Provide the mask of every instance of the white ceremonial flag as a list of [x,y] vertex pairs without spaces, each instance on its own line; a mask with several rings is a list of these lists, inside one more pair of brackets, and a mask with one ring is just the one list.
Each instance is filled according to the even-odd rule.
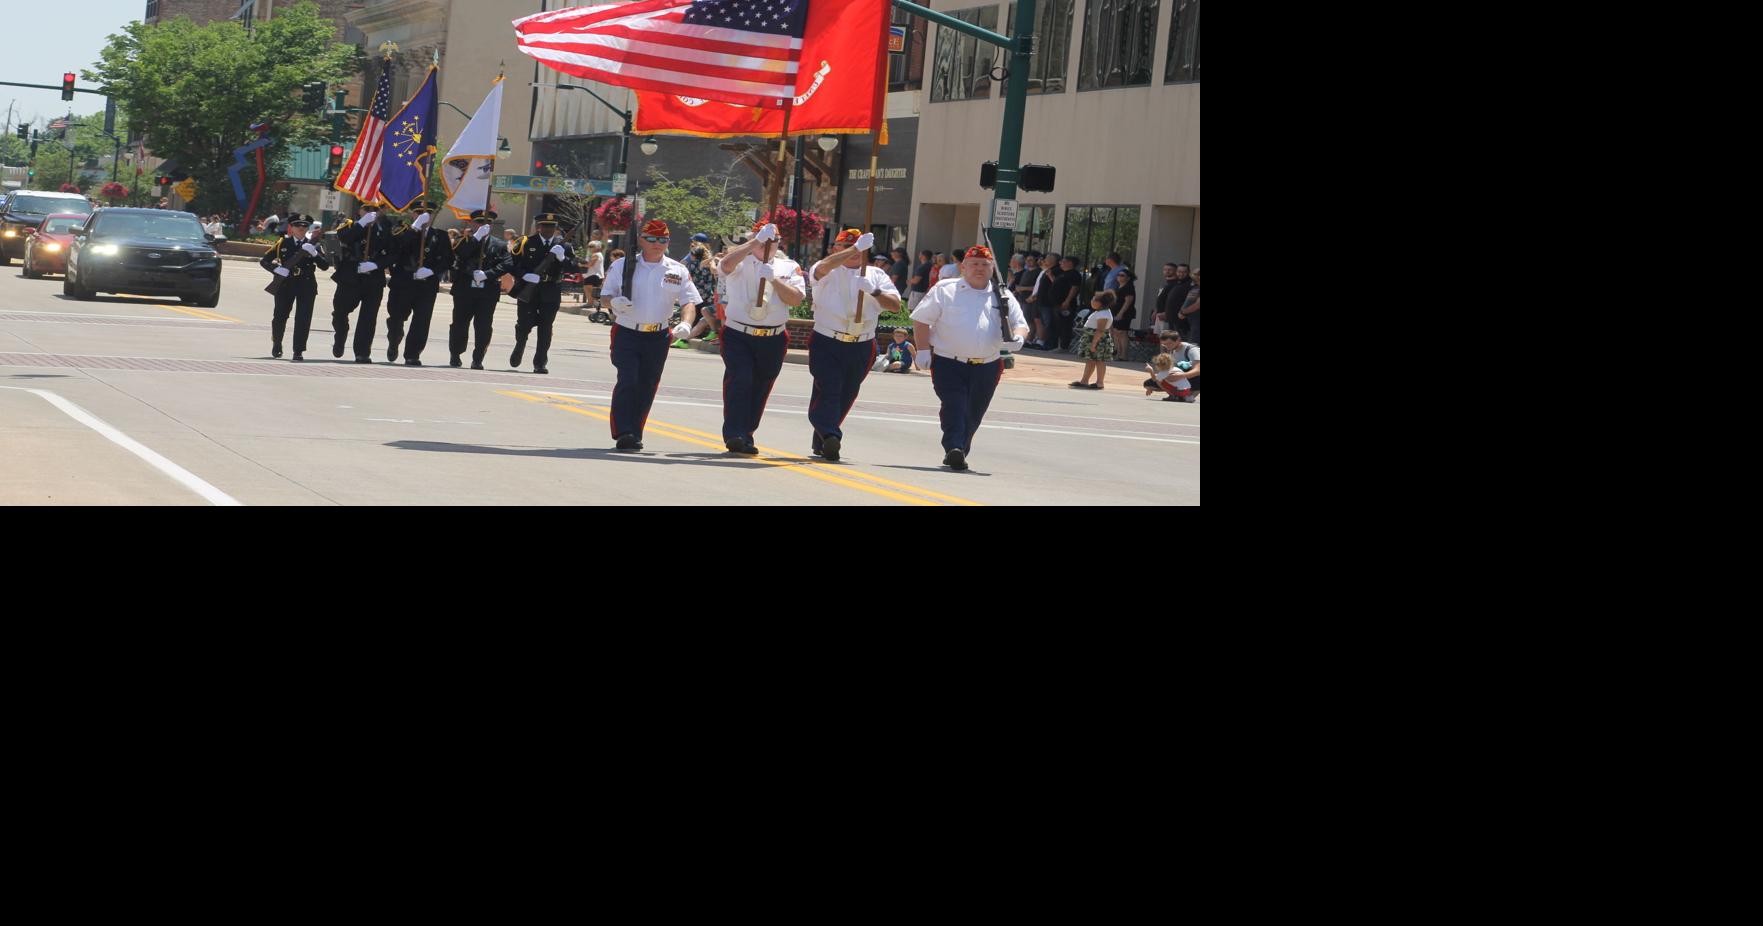
[[488,208],[488,198],[494,172],[503,90],[503,78],[499,77],[479,108],[445,157],[442,167],[442,181],[448,193],[447,205],[460,220],[470,219],[471,211]]

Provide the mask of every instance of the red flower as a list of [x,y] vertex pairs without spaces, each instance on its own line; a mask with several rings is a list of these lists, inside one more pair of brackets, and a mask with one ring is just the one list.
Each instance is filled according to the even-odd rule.
[[800,212],[785,206],[779,206],[762,221],[776,225],[779,231],[780,239],[787,242],[793,242],[796,237],[796,228],[799,221],[801,226],[801,238],[806,241],[819,241],[826,226],[825,219],[816,213],[805,211]]
[[59,187],[59,191],[65,193],[81,193],[80,189],[76,186],[72,184],[64,183]]
[[594,212],[595,219],[602,228],[615,231],[623,230],[629,227],[633,219],[634,205],[629,199],[615,198],[604,201]]
[[121,201],[127,198],[129,194],[127,188],[118,182],[112,181],[101,188],[99,196],[114,203]]

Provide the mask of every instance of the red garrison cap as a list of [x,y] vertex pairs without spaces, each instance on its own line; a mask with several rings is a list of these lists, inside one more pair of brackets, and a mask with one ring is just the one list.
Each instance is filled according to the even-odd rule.
[[994,256],[992,251],[989,247],[976,245],[968,249],[964,256],[964,259],[977,258],[988,260],[994,260]]
[[835,245],[843,245],[854,244],[862,234],[860,230],[853,228],[849,228],[839,233],[835,241]]
[[642,230],[643,235],[658,237],[669,235],[669,227],[663,220],[655,219],[646,223]]

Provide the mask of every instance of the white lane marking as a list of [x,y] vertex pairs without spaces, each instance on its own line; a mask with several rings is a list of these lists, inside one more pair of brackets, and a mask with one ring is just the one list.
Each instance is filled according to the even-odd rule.
[[199,495],[215,506],[242,506],[242,503],[91,414],[79,406],[55,393],[45,390],[20,387],[0,386],[0,389],[28,392],[41,397],[76,421],[90,428],[114,443],[133,454]]
[[[1069,436],[1102,437],[1117,439],[1182,444],[1199,445],[1201,441],[1147,436],[1136,436],[1118,432],[1092,431],[1080,432],[986,424],[982,424],[981,429],[1004,430]],[[864,420],[934,425],[940,428],[940,421],[932,418],[911,418],[855,414],[850,414],[847,418]],[[610,401],[610,395],[572,393],[549,390],[527,390],[539,395],[554,395]],[[722,409],[722,404],[703,403],[663,400],[657,400],[651,404]],[[767,407],[767,413],[807,414],[807,410],[782,407]]]
[[[1134,424],[1161,423],[1173,426],[1184,427],[1200,428],[1200,425],[1183,422],[1151,422],[1140,419],[1124,419],[1084,415],[1078,415],[1074,413],[1039,413],[1023,411],[1019,411],[1012,409],[1011,414],[1031,415],[1039,417],[1083,417],[1088,420],[1116,422]],[[794,395],[783,393],[773,393],[773,397],[786,397],[811,400],[811,396]],[[1019,401],[1013,397],[996,399],[993,401]]]
[[[51,315],[59,317],[113,319],[133,319],[190,323],[210,323],[233,324],[216,319],[211,319],[188,317],[141,316],[102,314],[66,313],[42,310],[9,309],[0,311],[0,316],[17,313],[22,314]],[[42,321],[42,319],[7,319],[2,320],[19,321]]]
[[482,422],[468,421],[421,419],[366,418],[362,420],[373,422],[396,423],[422,423],[445,424],[476,425],[482,425]]

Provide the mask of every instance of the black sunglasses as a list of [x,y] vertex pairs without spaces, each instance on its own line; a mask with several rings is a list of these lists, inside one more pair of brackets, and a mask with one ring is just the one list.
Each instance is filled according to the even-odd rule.
[[660,243],[670,241],[670,237],[666,236],[659,237],[646,235],[642,236],[642,240],[653,243]]

